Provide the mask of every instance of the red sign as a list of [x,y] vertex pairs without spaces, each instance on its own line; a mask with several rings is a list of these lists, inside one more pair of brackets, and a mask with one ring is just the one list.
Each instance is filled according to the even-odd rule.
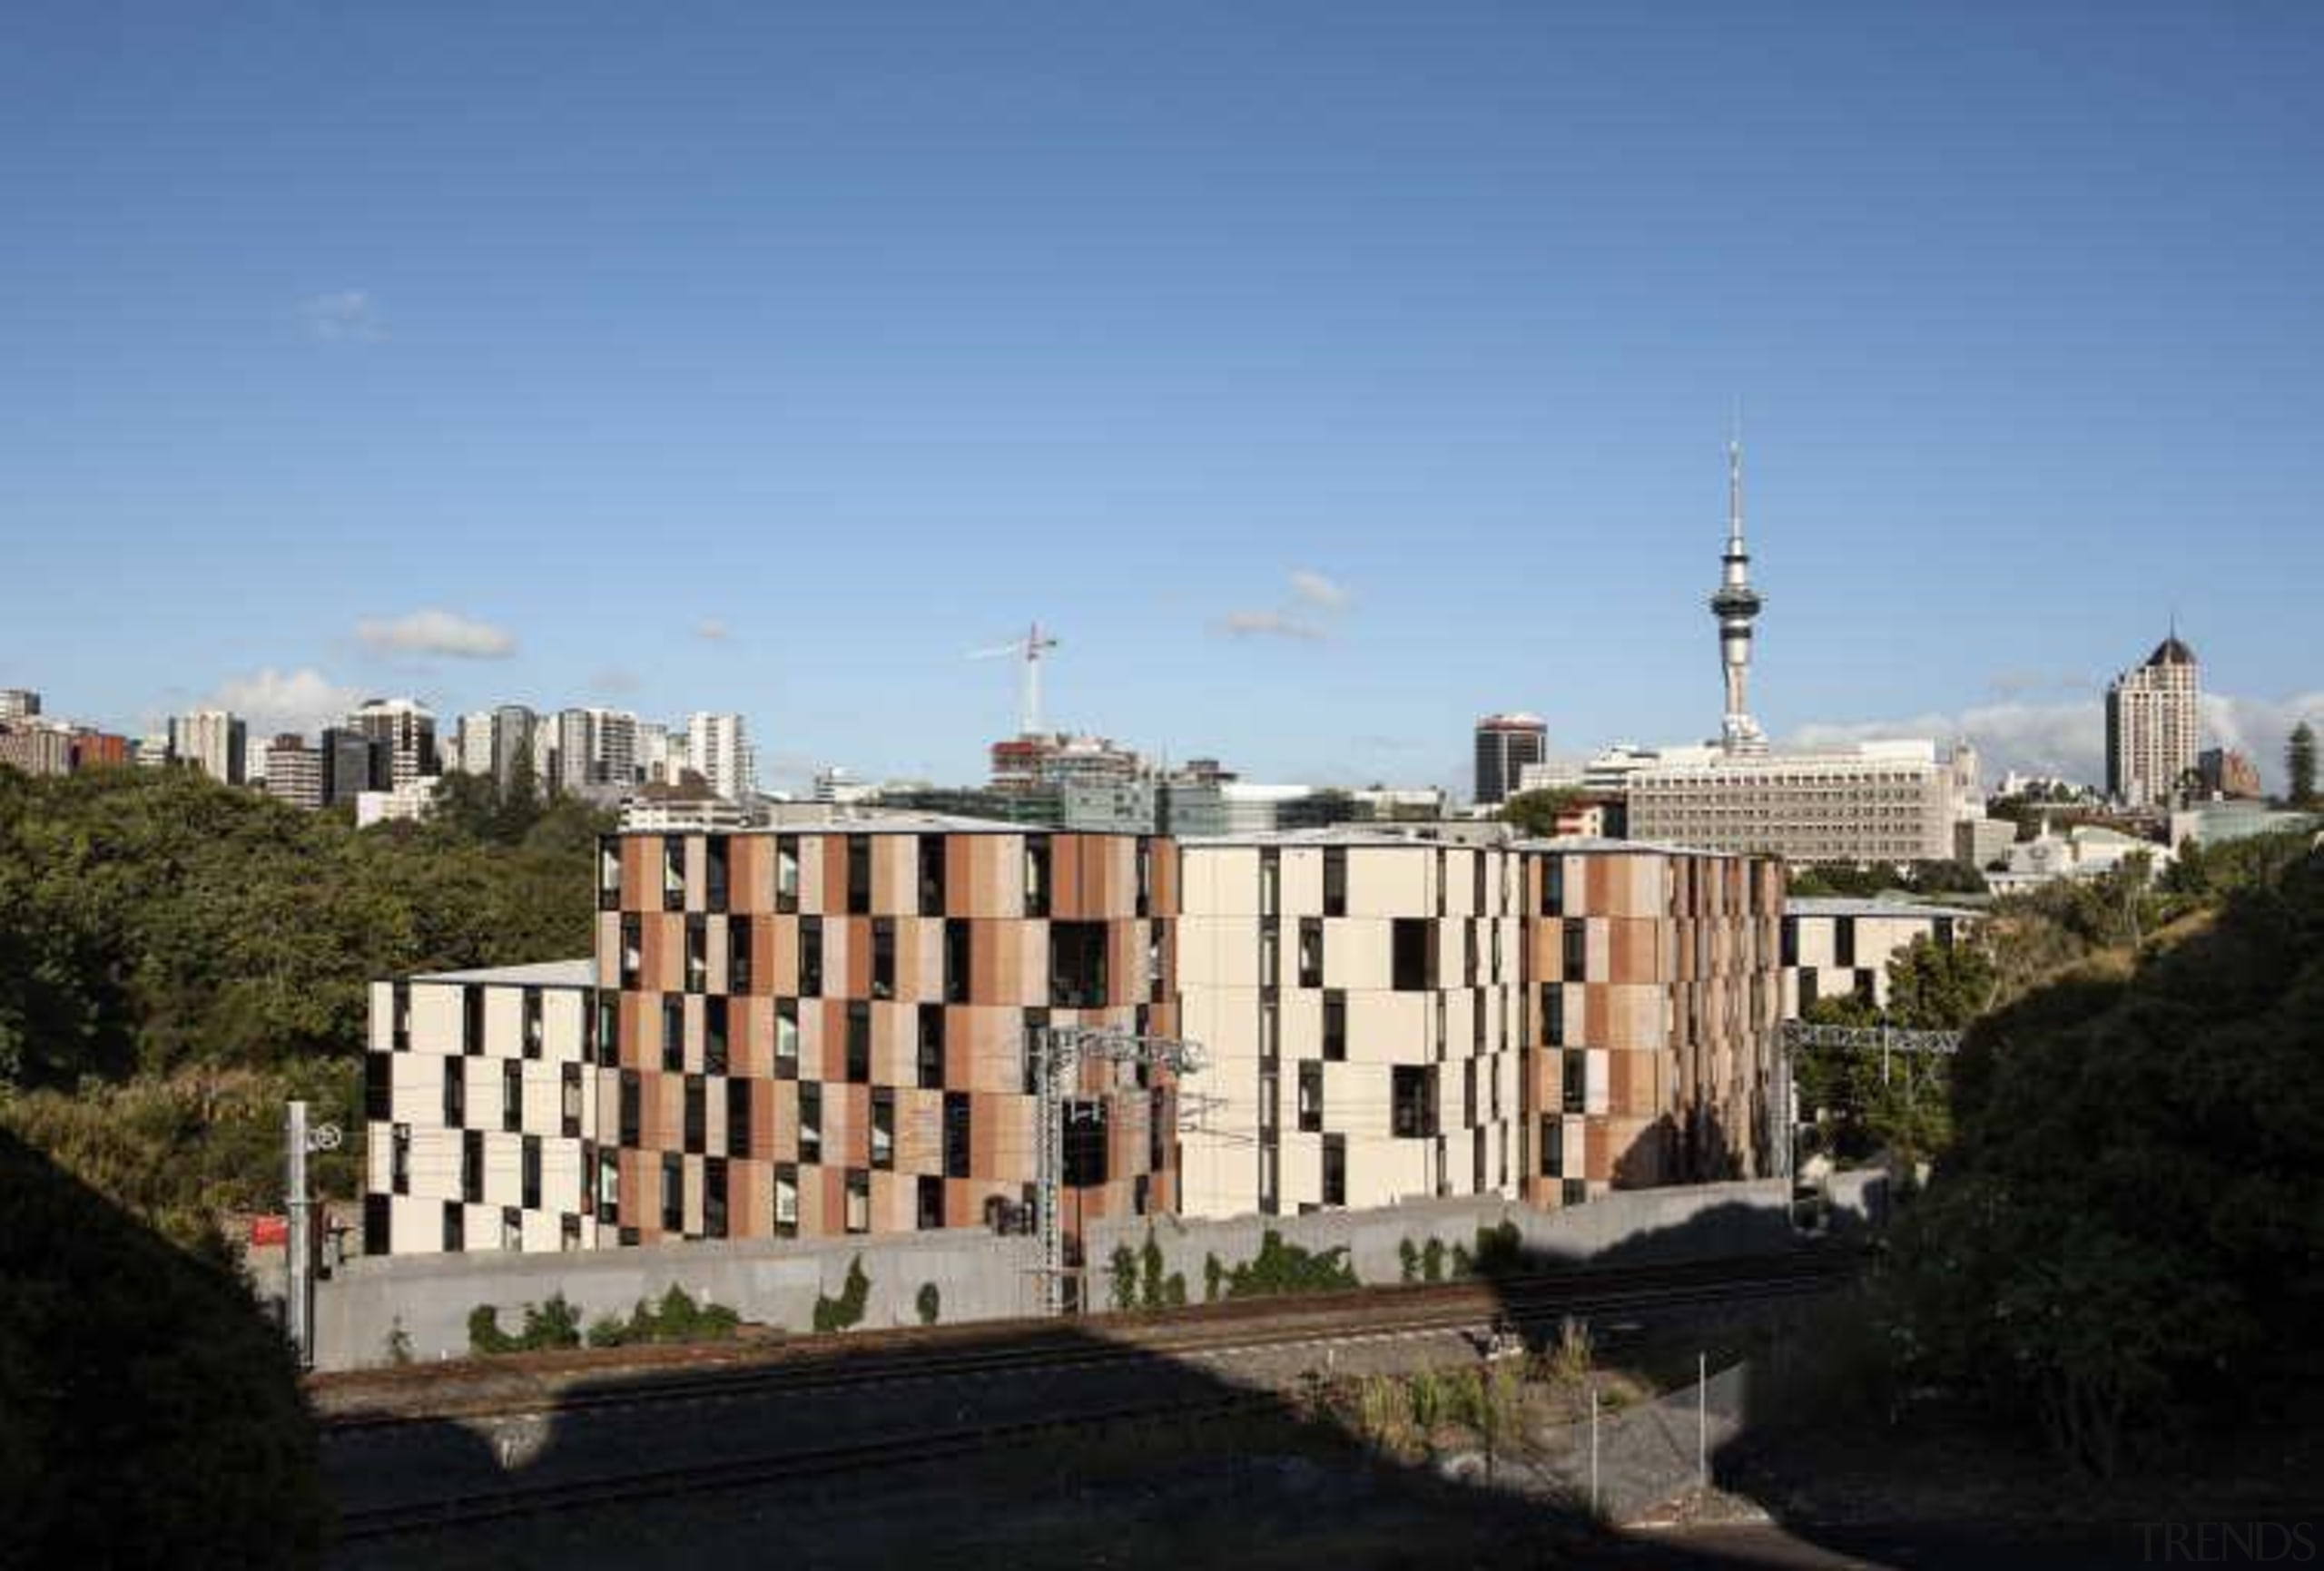
[[255,1247],[285,1247],[288,1240],[288,1217],[278,1215],[259,1215],[251,1217],[250,1224],[250,1243]]

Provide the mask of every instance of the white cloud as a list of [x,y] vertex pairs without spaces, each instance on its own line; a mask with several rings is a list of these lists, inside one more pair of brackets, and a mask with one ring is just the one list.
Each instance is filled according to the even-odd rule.
[[367,290],[352,290],[313,296],[302,303],[300,312],[310,336],[319,341],[370,343],[381,341],[389,335],[373,297]]
[[[2100,699],[2062,703],[1995,702],[1951,712],[1931,712],[1895,721],[1812,722],[1796,729],[1789,741],[1796,745],[1811,746],[1888,738],[1933,737],[1942,741],[1965,736],[1977,747],[1988,781],[2013,770],[2103,785],[2105,771],[2103,705]],[[2280,787],[2285,740],[2301,717],[2324,725],[2324,691],[2276,701],[2215,693],[2203,695],[2204,744],[2232,747],[2250,756],[2271,788]]]
[[206,699],[207,705],[226,709],[243,718],[253,738],[288,731],[309,733],[336,723],[362,700],[358,689],[340,686],[311,668],[285,673],[268,667],[250,675],[232,679],[220,684]]
[[722,643],[732,635],[729,627],[722,619],[712,617],[701,621],[694,629],[695,636],[706,642]]
[[397,618],[361,621],[356,634],[363,644],[377,652],[402,654],[429,654],[467,659],[499,659],[513,654],[517,643],[512,634],[492,625],[441,610],[425,609]]
[[625,697],[635,693],[642,686],[642,680],[636,673],[625,668],[611,667],[599,670],[592,674],[589,684],[593,692],[599,696],[613,698]]
[[1217,631],[1235,638],[1277,637],[1297,641],[1319,641],[1326,635],[1321,628],[1297,619],[1287,613],[1273,610],[1239,610],[1227,613],[1214,624]]
[[1295,570],[1290,575],[1290,588],[1294,598],[1301,602],[1332,611],[1343,610],[1352,599],[1352,592],[1345,586],[1315,571],[1304,568]]

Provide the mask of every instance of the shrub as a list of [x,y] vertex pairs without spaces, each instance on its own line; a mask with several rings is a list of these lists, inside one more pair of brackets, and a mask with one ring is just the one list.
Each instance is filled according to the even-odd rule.
[[586,1344],[592,1348],[614,1348],[627,1344],[631,1340],[628,1323],[619,1316],[609,1312],[599,1316],[590,1323],[586,1334]]
[[1112,1306],[1117,1311],[1127,1312],[1137,1308],[1138,1267],[1136,1252],[1125,1242],[1117,1245],[1110,1257]]
[[813,1326],[818,1333],[829,1333],[847,1330],[861,1322],[866,1309],[870,1284],[860,1256],[852,1257],[841,1295],[835,1299],[819,1296],[813,1310]]
[[1425,1281],[1434,1283],[1443,1281],[1445,1252],[1441,1240],[1431,1237],[1423,1248],[1421,1256],[1423,1275]]
[[1264,1233],[1260,1252],[1253,1260],[1235,1267],[1226,1274],[1228,1298],[1259,1297],[1287,1293],[1338,1291],[1360,1285],[1344,1246],[1315,1253],[1285,1242],[1279,1232],[1270,1229]]
[[1399,1240],[1398,1250],[1402,1282],[1408,1285],[1417,1282],[1419,1274],[1419,1252],[1410,1238]]
[[579,1347],[582,1339],[578,1313],[560,1291],[554,1294],[537,1309],[528,1303],[525,1308],[520,1343],[527,1350]]
[[1522,1239],[1521,1231],[1514,1222],[1505,1220],[1493,1227],[1478,1229],[1472,1262],[1475,1273],[1490,1278],[1515,1274],[1522,1267]]
[[1187,1302],[1187,1286],[1184,1274],[1179,1272],[1173,1272],[1167,1280],[1162,1298],[1167,1308],[1184,1308]]
[[915,1296],[915,1306],[919,1322],[921,1326],[933,1326],[939,1322],[941,1306],[940,1291],[937,1283],[931,1281],[922,1283]]
[[385,1341],[386,1359],[389,1364],[397,1367],[406,1366],[413,1362],[413,1349],[410,1337],[399,1315],[392,1319],[391,1326]]
[[1164,1256],[1150,1225],[1141,1253],[1143,1281],[1141,1296],[1142,1307],[1150,1311],[1163,1307],[1165,1296]]
[[1206,1254],[1205,1264],[1205,1302],[1216,1302],[1221,1297],[1226,1275],[1225,1270],[1215,1252]]
[[498,1323],[497,1309],[493,1305],[480,1304],[471,1310],[468,1318],[468,1346],[472,1355],[497,1355],[517,1350],[518,1344],[501,1329]]

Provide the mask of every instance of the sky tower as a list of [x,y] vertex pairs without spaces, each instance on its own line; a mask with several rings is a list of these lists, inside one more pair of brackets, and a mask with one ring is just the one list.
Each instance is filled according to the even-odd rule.
[[1764,602],[1748,579],[1749,557],[1743,536],[1739,420],[1728,444],[1729,492],[1728,533],[1723,555],[1720,584],[1708,603],[1718,623],[1725,685],[1725,702],[1721,742],[1728,752],[1766,752],[1766,737],[1748,711],[1747,692],[1754,624]]

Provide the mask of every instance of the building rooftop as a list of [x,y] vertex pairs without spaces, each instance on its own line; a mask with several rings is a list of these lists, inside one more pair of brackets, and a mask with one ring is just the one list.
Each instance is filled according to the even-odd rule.
[[[713,829],[704,832],[738,835],[803,834],[932,834],[1120,833],[1130,831],[1094,830],[1047,830],[1041,825],[930,811],[870,807],[852,810],[844,805],[829,804],[821,814],[786,819],[779,824]],[[620,833],[660,834],[658,830],[624,830]]]
[[594,958],[581,958],[421,974],[409,978],[416,981],[511,986],[591,988],[596,986],[596,967]]
[[2192,665],[2197,663],[2193,651],[2173,633],[2160,643],[2143,663],[2149,667],[2170,665]]
[[1789,897],[1785,903],[1786,915],[1839,918],[1844,917],[1872,918],[1902,916],[1975,919],[1984,914],[1969,907],[1924,902],[1915,899],[1848,897]]
[[[1181,837],[1182,848],[1334,846],[1399,848],[1431,848],[1443,844],[1477,848],[1480,842],[1426,823],[1350,823],[1315,828],[1248,831],[1210,836]],[[1483,848],[1524,851],[1590,854],[1667,854],[1737,858],[1744,854],[1672,843],[1577,835],[1497,841]]]

